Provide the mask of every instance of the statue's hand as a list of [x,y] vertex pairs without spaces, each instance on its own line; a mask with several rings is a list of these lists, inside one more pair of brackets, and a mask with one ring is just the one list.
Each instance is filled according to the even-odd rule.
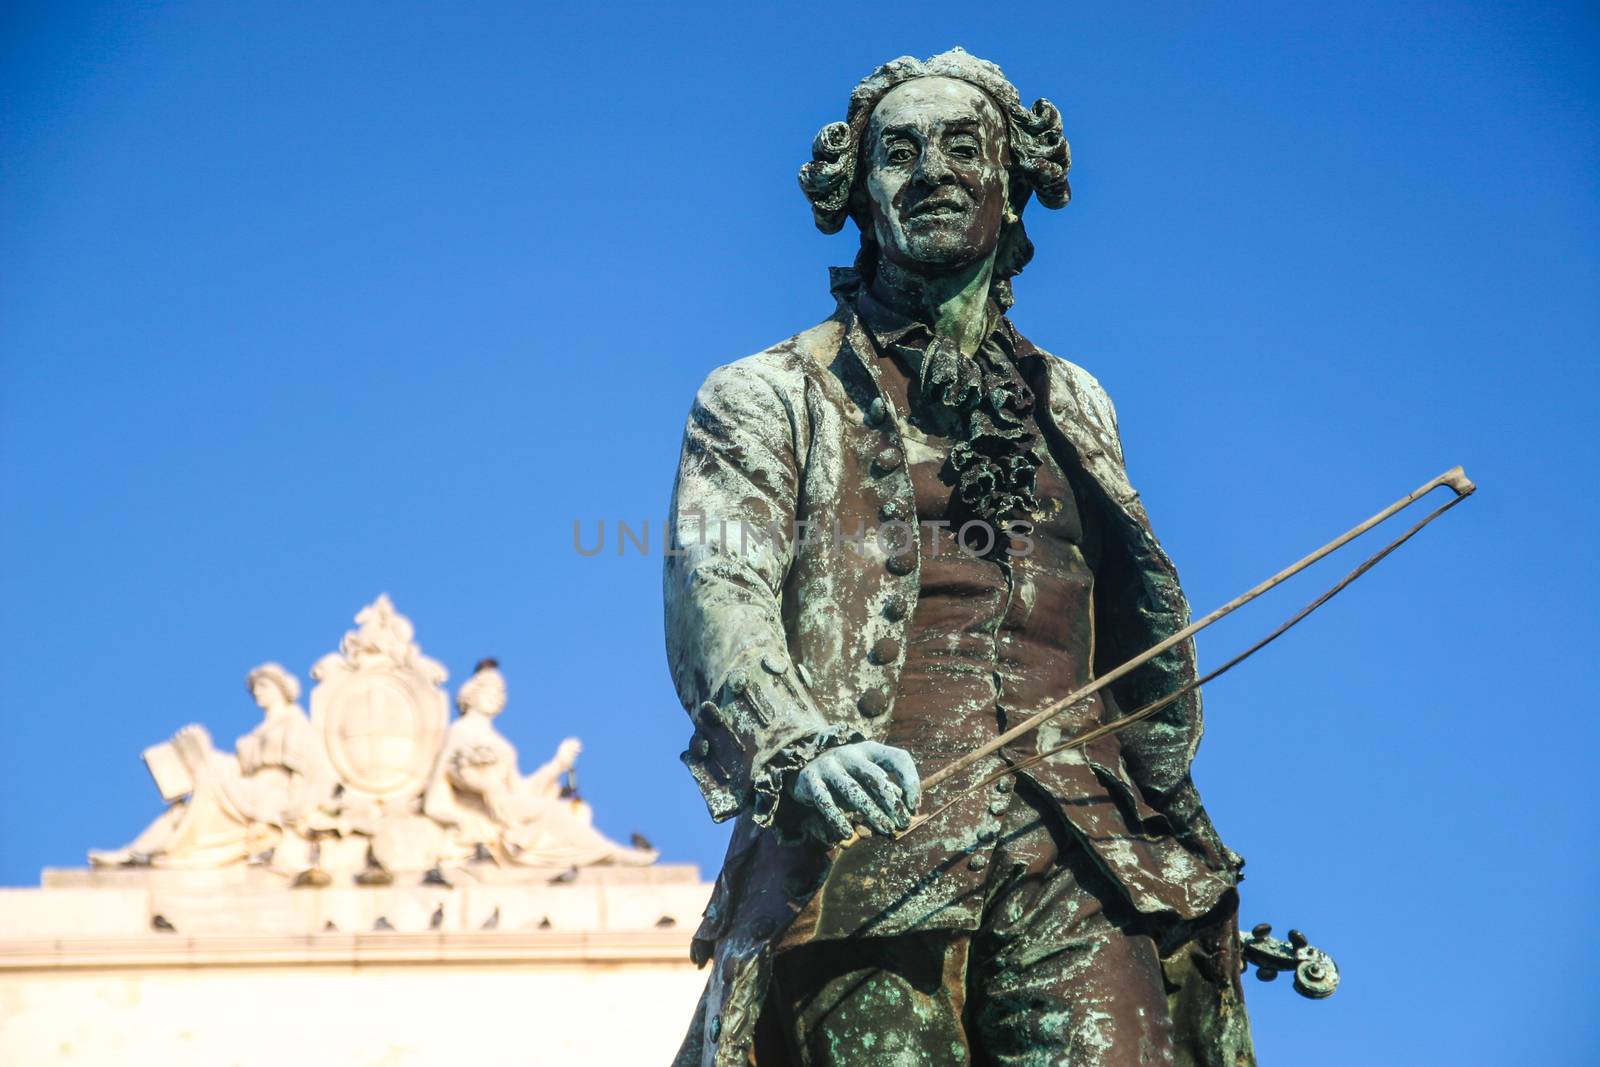
[[864,740],[820,753],[797,774],[789,791],[793,799],[812,808],[829,843],[837,843],[854,835],[856,822],[863,822],[875,832],[888,836],[906,828],[920,800],[921,780],[912,757],[905,750]]
[[580,740],[576,738],[567,738],[560,743],[556,752],[555,761],[563,771],[571,771],[575,765],[576,761],[582,750],[582,745]]
[[212,742],[208,731],[202,725],[190,724],[179,729],[173,737],[173,746],[192,772],[203,764],[212,748]]

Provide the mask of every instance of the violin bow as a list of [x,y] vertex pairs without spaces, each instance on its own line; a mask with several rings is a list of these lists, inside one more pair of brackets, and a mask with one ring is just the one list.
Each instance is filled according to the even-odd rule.
[[[930,814],[917,816],[899,836],[910,833],[945,811],[961,797],[1068,750],[1078,748],[1132,726],[1152,716],[1189,693],[1224,674],[1277,639],[1382,561],[1427,526],[1473,493],[1476,487],[1459,465],[1435,477],[1331,541],[1155,645],[1062,698],[1051,703],[1013,727],[927,776],[922,782],[925,791],[935,788],[1104,688],[1236,611],[1390,518],[1438,488],[1448,486],[1454,496],[1366,560],[1256,643],[1204,676],[1193,679],[1176,690],[1117,719],[1088,730],[1059,745],[1008,766],[963,789]],[[856,837],[843,843],[846,848]]]

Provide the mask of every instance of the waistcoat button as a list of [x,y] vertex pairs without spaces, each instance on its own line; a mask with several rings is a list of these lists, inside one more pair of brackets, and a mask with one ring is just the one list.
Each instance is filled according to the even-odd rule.
[[875,458],[874,463],[880,472],[888,472],[897,469],[901,464],[903,457],[899,449],[893,447],[889,447],[880,451]]
[[889,699],[887,690],[880,688],[869,690],[861,695],[858,701],[858,707],[862,714],[869,717],[875,717],[881,715],[888,709]]
[[899,658],[900,651],[900,643],[892,638],[884,637],[874,643],[871,649],[871,660],[877,664],[882,665],[890,664]]
[[886,601],[883,611],[886,617],[892,621],[898,621],[903,619],[907,616],[908,604],[907,599],[903,595],[895,594]]
[[908,575],[916,566],[915,556],[910,553],[906,553],[889,557],[886,562],[886,566],[890,573],[899,576]]

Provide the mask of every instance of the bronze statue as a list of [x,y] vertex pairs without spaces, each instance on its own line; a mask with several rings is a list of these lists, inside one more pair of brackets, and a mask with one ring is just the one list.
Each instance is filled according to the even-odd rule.
[[1021,218],[1030,199],[1055,209],[1068,203],[1070,154],[1057,109],[1042,99],[1028,109],[997,67],[957,49],[926,60],[894,59],[855,87],[845,120],[823,127],[799,179],[824,233],[854,221],[862,235],[854,269],[832,272],[837,311],[823,324],[709,375],[688,418],[674,498],[665,582],[667,648],[677,690],[695,725],[685,760],[716,819],[738,818],[726,861],[695,943],[696,961],[715,963],[678,1065],[966,1064],[1251,1064],[1254,1058],[1242,996],[1235,888],[1243,860],[1219,841],[1188,772],[1202,732],[1199,696],[1192,690],[1137,725],[972,787],[1074,735],[1180,689],[1196,675],[1193,642],[1185,641],[1031,733],[962,769],[927,825],[901,837],[921,803],[921,778],[991,740],[1044,706],[1184,628],[1190,609],[1125,472],[1114,409],[1093,376],[1024,339],[1008,318],[1014,278],[1034,254]]

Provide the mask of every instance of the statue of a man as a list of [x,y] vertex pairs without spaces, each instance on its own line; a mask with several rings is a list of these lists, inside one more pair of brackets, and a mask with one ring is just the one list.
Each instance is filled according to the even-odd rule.
[[625,846],[604,836],[591,825],[589,809],[578,798],[563,796],[560,778],[572,771],[582,746],[575,737],[562,741],[554,758],[526,776],[521,774],[515,748],[492,724],[507,704],[506,684],[495,660],[485,659],[457,694],[458,717],[450,726],[423,799],[423,813],[446,828],[458,856],[470,856],[482,847],[497,860],[513,865],[567,867],[597,865],[646,866],[659,858],[655,850]]
[[[1055,209],[1067,203],[1069,155],[1058,111],[1043,99],[1027,109],[998,67],[957,50],[923,61],[903,57],[880,68],[854,89],[845,121],[823,128],[800,178],[820,229],[831,234],[852,219],[862,235],[854,270],[834,270],[835,314],[817,327],[710,374],[689,415],[673,503],[674,546],[665,571],[667,651],[677,688],[695,728],[684,758],[717,820],[738,817],[727,858],[694,949],[715,964],[678,1065],[787,1064],[1252,1064],[1239,978],[1235,887],[1242,862],[1215,834],[1188,772],[1202,731],[1198,698],[1183,699],[1145,724],[963,793],[998,770],[1168,692],[1194,676],[1194,646],[1186,643],[922,799],[919,779],[1186,624],[1189,606],[1126,475],[1113,405],[1088,372],[1031,344],[1008,319],[1012,280],[1033,255],[1020,215],[1031,198]],[[941,813],[900,838],[918,804]],[[873,833],[840,849],[858,827]]]
[[279,664],[267,663],[250,670],[245,684],[263,713],[263,721],[237,741],[234,755],[215,750],[206,728],[193,724],[178,730],[170,743],[175,772],[185,776],[184,798],[173,804],[125,849],[91,852],[90,861],[97,865],[133,864],[166,867],[218,867],[275,851],[274,864],[288,870],[300,870],[307,852],[306,839],[333,787],[333,777],[321,744],[299,704],[299,681]]

